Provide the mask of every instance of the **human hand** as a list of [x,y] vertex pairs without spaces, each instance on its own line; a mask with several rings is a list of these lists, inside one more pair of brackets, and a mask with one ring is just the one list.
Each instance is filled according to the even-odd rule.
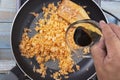
[[98,79],[99,80],[120,80],[120,27],[116,26],[118,25],[112,24],[111,23],[109,24],[104,23],[106,22],[100,21],[100,27],[102,31],[103,35],[103,37],[101,37],[100,41],[91,47],[91,53],[94,60],[94,64],[95,66]]

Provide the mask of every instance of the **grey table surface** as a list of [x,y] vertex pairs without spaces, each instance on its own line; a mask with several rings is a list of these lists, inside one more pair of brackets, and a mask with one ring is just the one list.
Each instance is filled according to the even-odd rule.
[[[1,32],[4,32],[5,33],[6,32],[6,33],[9,36],[10,32],[12,21],[17,9],[15,8],[16,7],[16,4],[15,4],[17,0],[0,0],[0,22],[2,22],[2,23],[0,23],[0,34],[2,34]],[[102,1],[101,6],[102,8],[113,13],[113,14],[120,18],[120,10],[119,10],[120,9],[120,6],[119,5],[120,5],[120,0],[115,0],[114,2],[113,0]],[[6,52],[3,51],[2,50],[0,50],[0,55],[1,57],[0,57],[0,60],[13,60],[13,58],[12,58],[12,53],[9,45],[10,44],[10,41],[8,39],[9,37],[7,37],[7,39],[8,40],[6,44],[8,48],[5,50]],[[0,74],[0,80],[5,76],[5,74]],[[5,14],[7,16],[3,17],[3,14]],[[6,39],[5,36],[4,39],[3,38],[1,40],[3,39],[4,42],[4,39]],[[1,66],[3,67],[4,65],[0,65]],[[4,10],[4,13],[3,12],[1,12],[2,11]],[[6,23],[3,23],[3,22],[6,22]],[[4,52],[5,54],[2,54]],[[5,55],[8,55],[8,56],[5,56]],[[5,59],[2,58],[5,57]],[[7,22],[9,22],[8,24]],[[1,2],[2,1],[2,3]],[[7,3],[6,2],[7,1]],[[2,42],[2,43],[4,43]],[[109,1],[110,1],[110,2]],[[13,2],[13,3],[12,2]],[[4,8],[5,8],[5,9]],[[3,22],[2,21],[3,21]],[[4,28],[3,27],[4,27]],[[7,33],[8,33],[8,34]],[[1,37],[0,37],[1,38]],[[2,46],[3,47],[3,46]],[[5,46],[6,47],[6,46]],[[2,61],[3,62],[3,61]],[[13,63],[14,63],[14,62]],[[3,64],[3,63],[2,63]],[[7,64],[7,63],[6,63]],[[13,66],[13,65],[12,65]],[[1,68],[2,69],[2,68]]]

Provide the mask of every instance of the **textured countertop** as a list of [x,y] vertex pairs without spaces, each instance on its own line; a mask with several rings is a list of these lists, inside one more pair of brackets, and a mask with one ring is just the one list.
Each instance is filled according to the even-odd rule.
[[120,18],[120,0],[115,0],[117,1],[102,1],[101,3],[101,7],[106,10],[110,12],[119,18]]

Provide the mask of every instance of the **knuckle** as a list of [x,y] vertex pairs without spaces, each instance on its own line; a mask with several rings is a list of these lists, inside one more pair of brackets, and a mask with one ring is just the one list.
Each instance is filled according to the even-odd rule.
[[112,23],[107,24],[111,27],[119,27],[119,26],[113,23]]
[[112,39],[114,39],[112,40],[117,39],[115,34],[112,34],[108,35],[110,40]]
[[108,23],[108,25],[113,26],[115,24],[111,23]]

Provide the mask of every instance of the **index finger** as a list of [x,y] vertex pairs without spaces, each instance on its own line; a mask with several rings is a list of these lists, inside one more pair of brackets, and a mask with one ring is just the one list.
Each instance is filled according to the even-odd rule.
[[116,49],[118,45],[120,45],[119,39],[118,38],[109,25],[102,21],[100,21],[100,26],[103,34],[104,40],[105,38],[105,43],[107,50],[107,51],[109,54],[113,52],[114,51],[111,51]]

